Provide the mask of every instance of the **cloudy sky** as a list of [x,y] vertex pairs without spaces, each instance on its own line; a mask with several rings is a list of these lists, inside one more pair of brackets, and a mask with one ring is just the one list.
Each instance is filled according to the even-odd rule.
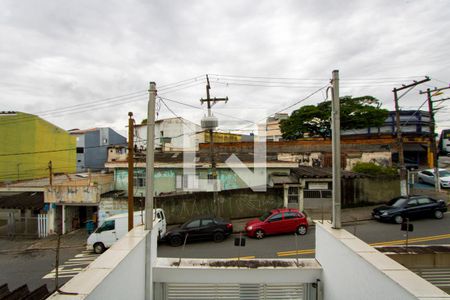
[[[199,100],[205,96],[205,74],[210,76],[212,97],[229,97],[228,103],[219,103],[214,108],[224,129],[250,129],[252,123],[303,100],[285,111],[289,112],[301,105],[322,102],[326,96],[323,88],[329,83],[332,70],[339,69],[341,79],[341,95],[374,95],[382,101],[385,108],[393,110],[392,89],[429,75],[432,80],[409,92],[399,103],[403,109],[418,109],[426,98],[418,92],[426,88],[448,86],[450,79],[450,10],[448,1],[301,1],[140,1],[136,0],[104,1],[28,1],[2,0],[0,4],[0,84],[1,110],[14,110],[37,114],[64,129],[109,126],[124,134],[129,111],[133,112],[138,123],[146,117],[148,81],[155,81],[163,101],[158,103],[158,118],[170,117],[175,114],[198,123],[204,113]],[[450,101],[437,113],[438,127],[450,127]]]

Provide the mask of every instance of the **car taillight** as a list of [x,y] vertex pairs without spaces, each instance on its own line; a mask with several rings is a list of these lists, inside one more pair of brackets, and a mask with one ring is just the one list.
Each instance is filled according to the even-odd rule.
[[230,223],[228,223],[226,226],[227,229],[230,229],[234,226]]

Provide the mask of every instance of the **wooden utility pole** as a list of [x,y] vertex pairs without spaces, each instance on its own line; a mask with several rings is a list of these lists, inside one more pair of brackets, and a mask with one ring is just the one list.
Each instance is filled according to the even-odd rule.
[[132,112],[127,113],[129,117],[128,128],[129,126],[128,137],[128,231],[132,231],[134,224],[134,119],[132,118],[133,114]]
[[433,102],[440,102],[445,101],[450,99],[450,98],[433,101],[432,99],[433,95],[431,93],[437,93],[443,90],[450,89],[450,87],[446,87],[442,88],[436,88],[432,91],[429,87],[426,91],[420,91],[419,94],[426,94],[427,96],[428,105],[430,116],[430,131],[429,138],[431,153],[432,155],[430,167],[434,168],[435,180],[435,190],[440,193],[440,186],[439,165],[438,161],[437,148],[435,134],[435,119],[434,114],[435,110],[433,107]]
[[416,86],[422,83],[429,81],[430,79],[429,77],[425,77],[425,79],[418,81],[414,81],[414,83],[407,85],[402,85],[402,87],[393,89],[396,117],[397,140],[397,144],[398,158],[400,170],[400,191],[402,196],[407,196],[407,184],[406,177],[407,173],[406,171],[404,159],[403,142],[401,125],[400,118],[400,111],[398,102],[401,97],[407,93],[405,93],[399,97],[398,92],[405,89],[411,89]]
[[[221,209],[218,200],[217,174],[215,158],[214,147],[214,128],[218,126],[217,119],[215,125],[210,122],[203,122],[202,120],[202,125],[203,129],[207,129],[209,132],[209,147],[211,167],[211,178],[213,182],[213,202],[216,208],[216,215],[219,216],[221,215]],[[221,98],[212,98],[211,100],[210,93],[210,89],[211,89],[208,75],[206,75],[207,83],[206,87],[206,91],[207,99],[200,99],[201,103],[207,102],[208,114],[209,121],[212,121],[213,117],[211,111],[212,106],[217,102],[221,102],[222,101],[227,102],[229,97]],[[203,124],[210,124],[206,126]]]
[[53,178],[53,174],[52,161],[50,161],[48,162],[49,176],[49,182],[51,188],[52,186]]

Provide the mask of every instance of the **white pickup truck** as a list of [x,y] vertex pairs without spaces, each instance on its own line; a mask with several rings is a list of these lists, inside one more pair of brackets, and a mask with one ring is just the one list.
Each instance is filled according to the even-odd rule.
[[[106,218],[102,224],[87,238],[87,250],[93,251],[98,254],[103,253],[107,248],[111,247],[114,243],[125,235],[128,231],[128,216],[127,212],[122,214],[119,214]],[[159,238],[164,236],[166,231],[166,219],[164,211],[159,208],[153,210],[154,215],[153,218],[154,222],[153,226],[153,230],[158,230],[159,234],[158,235]],[[134,212],[134,226],[143,225],[145,220],[145,212],[139,212]]]

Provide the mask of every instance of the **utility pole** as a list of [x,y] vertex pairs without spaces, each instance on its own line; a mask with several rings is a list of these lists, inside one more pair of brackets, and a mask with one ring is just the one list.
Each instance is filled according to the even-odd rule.
[[432,99],[433,95],[430,93],[434,92],[436,94],[443,90],[449,89],[450,87],[446,87],[442,88],[436,88],[432,91],[429,87],[426,91],[420,91],[419,94],[427,94],[428,105],[430,116],[430,133],[429,137],[430,141],[430,146],[432,155],[431,159],[432,163],[430,167],[434,167],[435,181],[435,190],[440,193],[440,186],[439,165],[438,161],[437,148],[435,134],[435,119],[434,114],[435,110],[433,107],[433,102],[439,102],[449,100],[450,98],[442,99],[434,101]]
[[50,161],[48,162],[49,176],[49,182],[51,188],[52,186],[53,178],[53,174],[52,161]]
[[339,87],[339,71],[335,69],[332,73],[332,81],[331,79],[332,87],[332,156],[332,189],[333,208],[332,215],[332,227],[336,229],[341,229],[341,158],[340,135],[340,110]]
[[146,188],[145,211],[145,230],[149,231],[146,236],[145,247],[145,299],[153,299],[153,275],[152,266],[154,262],[152,257],[157,257],[153,253],[156,249],[156,240],[152,240],[153,220],[154,183],[154,151],[155,129],[155,106],[157,90],[156,89],[156,82],[150,82],[149,89],[149,96],[147,116],[147,136],[146,159]]
[[414,81],[414,83],[407,85],[402,85],[402,87],[393,89],[396,117],[397,140],[397,144],[398,158],[400,169],[400,191],[402,196],[407,196],[406,171],[404,159],[403,142],[401,125],[400,118],[400,111],[398,102],[402,96],[404,96],[408,91],[399,97],[398,92],[405,89],[411,89],[416,86],[422,83],[429,81],[431,78],[427,77],[420,81]]
[[134,119],[132,118],[133,114],[132,112],[127,113],[129,117],[128,126],[129,127],[128,134],[128,231],[132,231],[134,224]]
[[221,98],[210,98],[210,89],[211,89],[208,75],[206,75],[207,83],[206,87],[206,91],[207,99],[200,99],[201,104],[207,101],[208,115],[206,118],[202,119],[202,128],[209,131],[209,147],[211,167],[211,179],[213,183],[213,202],[216,209],[216,216],[220,216],[222,210],[218,202],[217,172],[216,167],[214,148],[214,128],[218,127],[218,121],[212,114],[211,109],[214,104],[222,101],[227,102],[229,97]]

